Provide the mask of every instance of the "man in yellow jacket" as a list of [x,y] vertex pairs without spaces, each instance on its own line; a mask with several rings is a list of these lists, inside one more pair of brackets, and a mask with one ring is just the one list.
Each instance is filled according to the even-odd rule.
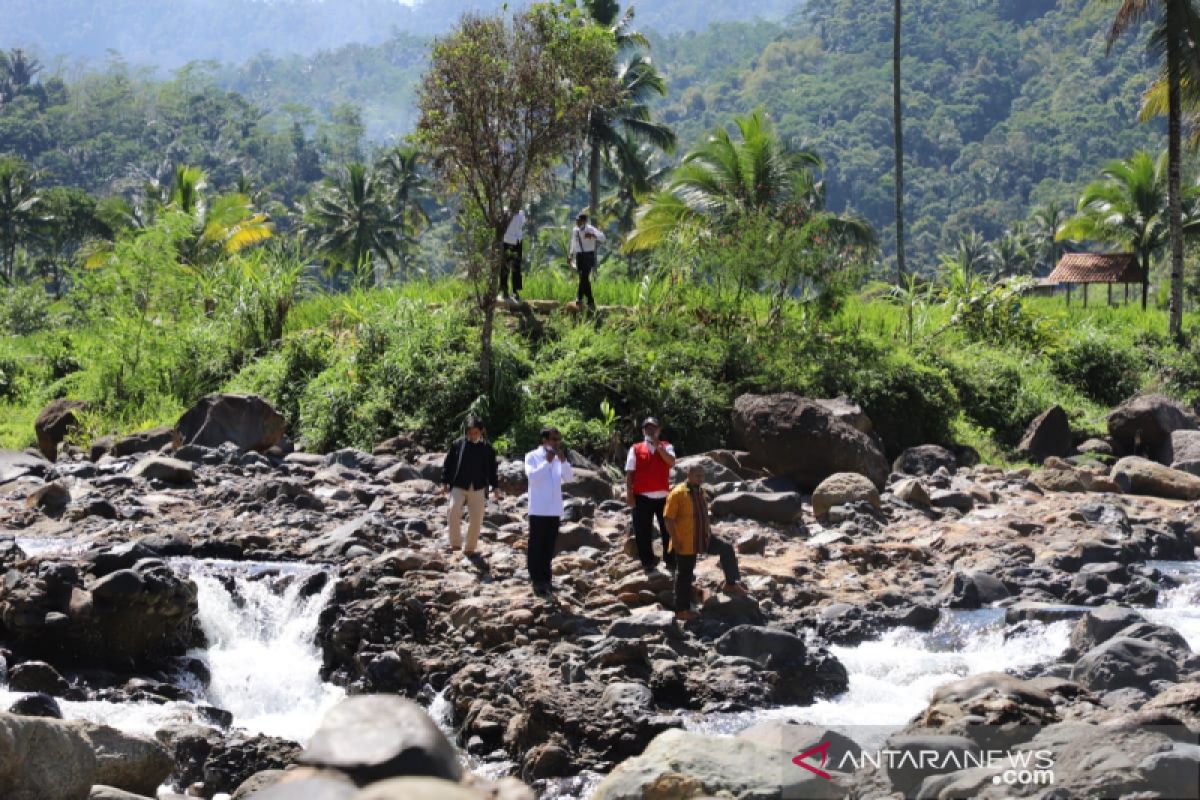
[[712,535],[707,502],[703,486],[705,474],[703,466],[695,465],[688,469],[686,482],[676,486],[669,494],[664,511],[664,516],[670,539],[670,546],[676,560],[675,590],[676,618],[683,620],[695,619],[696,615],[691,609],[692,589],[696,561],[699,554],[710,553],[718,555],[725,578],[722,590],[731,595],[743,596],[748,592],[740,582],[737,558],[733,545]]

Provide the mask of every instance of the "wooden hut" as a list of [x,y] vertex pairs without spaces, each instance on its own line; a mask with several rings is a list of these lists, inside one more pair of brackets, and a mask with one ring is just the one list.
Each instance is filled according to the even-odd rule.
[[1148,290],[1148,273],[1138,262],[1136,255],[1131,253],[1100,254],[1092,253],[1065,253],[1045,282],[1058,286],[1066,285],[1067,305],[1071,302],[1072,288],[1077,284],[1083,285],[1083,304],[1088,307],[1088,286],[1097,283],[1107,285],[1109,305],[1113,302],[1113,284],[1123,284],[1125,288],[1125,303],[1129,298],[1129,285],[1141,283],[1142,287],[1142,307],[1146,309]]

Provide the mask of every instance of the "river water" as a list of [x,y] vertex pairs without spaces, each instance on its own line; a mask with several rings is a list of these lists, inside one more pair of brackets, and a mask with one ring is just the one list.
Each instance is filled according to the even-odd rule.
[[[318,617],[333,591],[332,579],[320,592],[303,597],[303,585],[321,566],[172,559],[172,567],[192,578],[198,588],[199,619],[209,645],[190,654],[207,664],[212,679],[206,688],[185,674],[177,681],[194,692],[198,702],[232,712],[235,726],[255,732],[304,741],[313,733],[324,712],[344,695],[343,690],[319,680],[321,656],[315,641]],[[685,723],[690,730],[729,735],[763,720],[780,718],[844,729],[849,733],[858,726],[899,728],[922,710],[937,687],[972,674],[1024,668],[1056,659],[1067,646],[1071,622],[1027,625],[1006,639],[1002,609],[947,612],[931,632],[894,629],[879,639],[851,647],[831,648],[849,671],[849,691],[807,707],[772,708],[737,714],[691,715]],[[201,721],[192,703],[159,703],[59,702],[66,717],[89,719],[147,735],[169,723]],[[1200,562],[1160,562],[1152,565],[1184,582],[1181,587],[1161,592],[1158,608],[1143,611],[1150,620],[1176,628],[1195,650],[1200,650]],[[544,793],[545,798],[585,798],[600,776],[585,775],[551,784]],[[429,709],[443,727],[449,727],[448,705],[439,695]],[[513,764],[485,765],[467,761],[467,766],[496,776]],[[0,686],[0,709],[20,695]],[[50,548],[44,543],[37,547],[45,554]]]

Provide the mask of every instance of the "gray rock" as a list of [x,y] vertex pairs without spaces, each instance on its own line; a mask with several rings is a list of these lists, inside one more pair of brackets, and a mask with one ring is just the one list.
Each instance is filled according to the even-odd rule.
[[966,492],[954,489],[940,489],[933,492],[930,499],[932,507],[954,509],[967,514],[974,508],[975,500],[973,496]]
[[944,468],[953,474],[958,467],[958,460],[954,454],[946,448],[936,445],[923,445],[909,448],[902,452],[893,462],[892,471],[900,473],[918,476],[927,476],[932,475],[940,468]]
[[606,632],[607,637],[618,639],[638,639],[656,637],[667,639],[680,639],[682,635],[675,621],[673,613],[669,611],[646,609],[612,622]]
[[750,453],[754,460],[776,475],[788,477],[801,488],[810,490],[830,475],[840,472],[856,472],[867,476],[879,488],[883,488],[888,472],[888,466],[882,452],[869,435],[839,419],[818,403],[794,394],[744,395],[735,400],[732,424],[734,442]]
[[8,450],[0,450],[0,485],[10,482],[29,475],[41,476],[46,474],[49,463],[43,459],[23,452]]
[[614,488],[612,482],[601,472],[581,468],[574,469],[572,479],[563,483],[562,488],[564,497],[584,498],[599,502],[614,498]]
[[[912,753],[910,757],[896,756],[885,770],[894,790],[909,793],[920,785],[929,776],[954,770],[949,764],[952,760],[945,754],[956,753],[961,761],[963,755],[977,750],[977,746],[969,739],[962,736],[927,734],[904,734],[891,737],[887,743],[888,749],[902,753]],[[925,761],[920,757],[923,752],[937,753],[939,757],[931,761]]]
[[710,484],[733,483],[743,480],[739,474],[729,467],[706,454],[678,458],[672,469],[672,484],[685,482],[689,469],[697,465],[704,469],[705,478],[704,482]]
[[88,741],[96,757],[96,775],[94,782],[142,795],[154,797],[158,788],[166,779],[174,767],[174,762],[164,747],[152,738],[126,733],[110,727],[89,722],[70,722]]
[[150,796],[132,793],[118,788],[102,785],[96,785],[92,787],[87,800],[154,800],[154,796]]
[[299,759],[303,764],[337,769],[347,774],[359,785],[401,776],[431,776],[457,781],[462,774],[456,751],[434,722],[418,704],[394,695],[360,695],[346,698],[328,712]]
[[1198,428],[1195,417],[1182,405],[1164,396],[1158,395],[1144,395],[1129,400],[1110,413],[1107,422],[1110,437],[1119,455],[1156,455],[1164,445],[1169,443],[1172,431]]
[[285,421],[266,399],[255,395],[213,394],[202,399],[180,417],[174,428],[176,446],[193,445],[216,448],[230,441],[240,450],[264,451],[278,444],[284,436]]
[[160,480],[168,483],[185,484],[194,480],[195,474],[193,466],[189,463],[179,459],[162,456],[150,456],[138,462],[130,471],[131,475]]
[[8,709],[9,713],[21,716],[43,717],[62,720],[63,716],[60,707],[54,697],[44,693],[34,693],[25,695],[17,699]]
[[1107,440],[1093,438],[1084,441],[1076,449],[1079,454],[1086,455],[1091,454],[1101,456],[1111,456],[1115,453],[1112,446]]
[[39,661],[30,661],[16,665],[9,670],[9,688],[15,691],[41,693],[53,696],[61,697],[68,691],[69,685],[54,667],[47,663]]
[[870,435],[875,432],[873,423],[859,404],[849,397],[841,396],[836,398],[826,399],[815,399],[814,401],[831,413],[834,417],[864,433]]
[[1031,422],[1017,448],[1017,454],[1040,465],[1047,457],[1067,457],[1072,451],[1072,436],[1068,416],[1061,406],[1055,404]]
[[1133,456],[1129,456],[1119,460],[1111,469],[1111,477],[1124,489],[1130,493],[1182,500],[1193,500],[1200,499],[1200,477],[1162,465],[1144,458]]
[[1162,454],[1164,463],[1168,464],[1174,469],[1200,476],[1200,430],[1177,430],[1172,432],[1166,448],[1166,452]]
[[880,495],[873,482],[865,476],[854,473],[838,473],[828,477],[817,486],[812,495],[813,515],[819,519],[825,518],[831,508],[835,506],[861,502],[869,504],[877,509],[881,508]]
[[715,649],[721,654],[748,658],[759,662],[769,669],[773,670],[802,668],[807,662],[807,651],[803,639],[786,631],[779,629],[746,625],[739,625],[722,634],[715,642]]
[[1070,645],[1078,653],[1082,654],[1107,641],[1121,631],[1132,625],[1147,621],[1140,613],[1131,609],[1117,606],[1102,606],[1085,613],[1072,629],[1070,637]]
[[51,514],[55,514],[65,509],[71,501],[71,494],[67,487],[58,481],[54,481],[40,486],[28,495],[25,502],[26,507],[40,509]]
[[351,800],[358,797],[359,792],[353,783],[332,773],[322,774],[280,781],[251,796],[248,800]]
[[596,788],[591,800],[645,800],[652,797],[685,798],[715,795],[738,798],[779,798],[802,797],[817,800],[845,797],[849,788],[845,776],[836,775],[830,781],[802,769],[789,769],[788,761],[796,755],[751,741],[735,738],[707,736],[680,730],[670,730],[658,735],[640,756],[621,762]]
[[433,778],[396,778],[377,783],[363,789],[352,797],[351,800],[488,800],[490,794],[473,790],[465,786]]
[[919,479],[915,478],[906,478],[896,482],[891,488],[893,495],[897,498],[911,505],[921,508],[929,508],[931,504],[931,498],[925,486]]
[[1156,680],[1176,681],[1178,677],[1178,668],[1175,662],[1160,645],[1139,639],[1117,636],[1092,649],[1079,658],[1071,669],[1071,679],[1092,691],[1108,691],[1126,688],[1145,690]]
[[610,684],[606,687],[601,699],[601,706],[609,710],[636,713],[643,713],[649,710],[653,704],[653,694],[650,688],[644,684],[629,682],[617,682]]
[[965,571],[959,570],[954,572],[940,590],[938,596],[939,602],[951,608],[973,609],[1001,601],[1011,596],[1009,591],[999,579],[987,573],[976,571]]
[[523,462],[518,460],[502,462],[498,468],[498,474],[499,488],[506,494],[512,496],[518,496],[528,491],[528,479],[525,473]]
[[713,499],[710,505],[710,512],[716,517],[732,517],[785,525],[793,522],[801,516],[803,503],[802,497],[796,493],[773,492],[763,493],[736,491],[721,495]]
[[796,755],[828,742],[827,765],[835,771],[844,764],[848,769],[851,763],[848,758],[858,758],[863,751],[858,744],[838,731],[822,726],[782,720],[768,720],[752,726],[738,733],[737,738],[756,743],[768,748]]
[[96,777],[96,757],[88,741],[77,728],[68,723],[51,719],[0,714],[0,796],[8,800],[86,800]]

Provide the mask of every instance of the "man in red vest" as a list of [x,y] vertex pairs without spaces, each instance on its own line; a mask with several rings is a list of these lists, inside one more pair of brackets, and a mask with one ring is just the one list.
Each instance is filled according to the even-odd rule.
[[668,549],[669,537],[663,516],[663,512],[670,489],[670,471],[676,460],[674,449],[670,443],[659,439],[660,425],[655,417],[647,417],[642,424],[644,440],[630,447],[626,462],[627,503],[633,511],[633,524],[639,559],[647,573],[657,568],[657,559],[652,546],[653,525],[656,517],[663,545],[664,561],[670,569],[674,570],[674,556]]

